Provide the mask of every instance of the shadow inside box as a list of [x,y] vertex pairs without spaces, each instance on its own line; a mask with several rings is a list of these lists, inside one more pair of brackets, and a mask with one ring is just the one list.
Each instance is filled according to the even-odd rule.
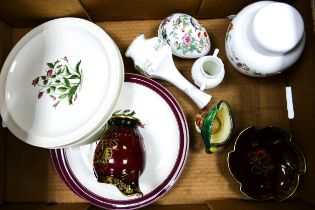
[[26,203],[33,202],[41,202],[45,203],[54,201],[55,203],[56,196],[54,196],[55,191],[53,186],[56,185],[57,180],[54,180],[55,175],[51,160],[50,159],[50,154],[49,150],[32,146],[25,143],[16,138],[12,133],[8,132],[7,133],[5,152],[5,181],[5,201],[11,203],[22,202]]
[[217,155],[217,159],[216,163],[217,165],[218,171],[222,176],[227,183],[228,185],[229,191],[232,191],[234,195],[239,195],[241,198],[242,194],[240,191],[240,188],[238,183],[237,182],[233,177],[229,169],[228,164],[228,159],[227,161],[228,153],[232,151],[233,151],[235,141],[237,137],[237,132],[234,132],[233,136],[231,138],[227,144],[220,148],[218,150],[215,154],[211,154],[213,155]]

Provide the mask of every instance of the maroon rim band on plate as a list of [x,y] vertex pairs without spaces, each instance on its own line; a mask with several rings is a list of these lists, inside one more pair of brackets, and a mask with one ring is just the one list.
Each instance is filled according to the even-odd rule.
[[63,181],[74,193],[93,204],[102,208],[129,209],[134,209],[146,206],[154,202],[171,189],[178,179],[182,172],[187,159],[189,146],[189,132],[187,122],[184,114],[181,108],[171,93],[158,83],[146,77],[137,74],[125,73],[125,82],[129,82],[141,85],[152,90],[164,99],[171,109],[177,122],[179,133],[179,149],[176,161],[170,173],[164,181],[156,188],[149,193],[140,198],[136,198],[128,200],[116,200],[103,197],[92,192],[88,189],[77,179],[68,162],[65,149],[54,149],[50,150],[52,160],[56,170]]

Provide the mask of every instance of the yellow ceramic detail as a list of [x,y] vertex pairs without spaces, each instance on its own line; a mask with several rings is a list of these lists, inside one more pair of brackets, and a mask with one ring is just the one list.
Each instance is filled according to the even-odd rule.
[[212,153],[216,152],[217,150],[217,148],[215,147],[210,147],[209,151]]

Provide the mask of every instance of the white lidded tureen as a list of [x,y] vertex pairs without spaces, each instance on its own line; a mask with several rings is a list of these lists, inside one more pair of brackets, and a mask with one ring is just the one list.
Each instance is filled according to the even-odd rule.
[[228,59],[235,69],[248,76],[261,77],[269,76],[280,73],[295,63],[302,53],[305,44],[304,23],[301,15],[296,9],[288,4],[270,1],[260,1],[249,5],[240,11],[231,22],[226,33],[225,47]]
[[57,148],[82,143],[87,143],[91,138],[95,139],[95,135],[100,135],[103,127],[114,111],[114,107],[119,97],[124,79],[124,69],[121,55],[116,45],[108,35],[99,27],[91,22],[77,18],[60,18],[45,23],[35,28],[25,35],[14,47],[7,58],[3,66],[0,77],[0,109],[3,122],[14,135],[26,143],[39,147],[50,148]]

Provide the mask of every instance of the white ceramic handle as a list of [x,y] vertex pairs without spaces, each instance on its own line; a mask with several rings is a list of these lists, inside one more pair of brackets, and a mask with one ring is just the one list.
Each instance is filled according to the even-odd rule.
[[206,82],[203,82],[201,86],[200,85],[200,90],[203,91],[205,90],[206,86]]
[[214,51],[213,56],[217,57],[218,53],[219,53],[219,49],[216,48]]

